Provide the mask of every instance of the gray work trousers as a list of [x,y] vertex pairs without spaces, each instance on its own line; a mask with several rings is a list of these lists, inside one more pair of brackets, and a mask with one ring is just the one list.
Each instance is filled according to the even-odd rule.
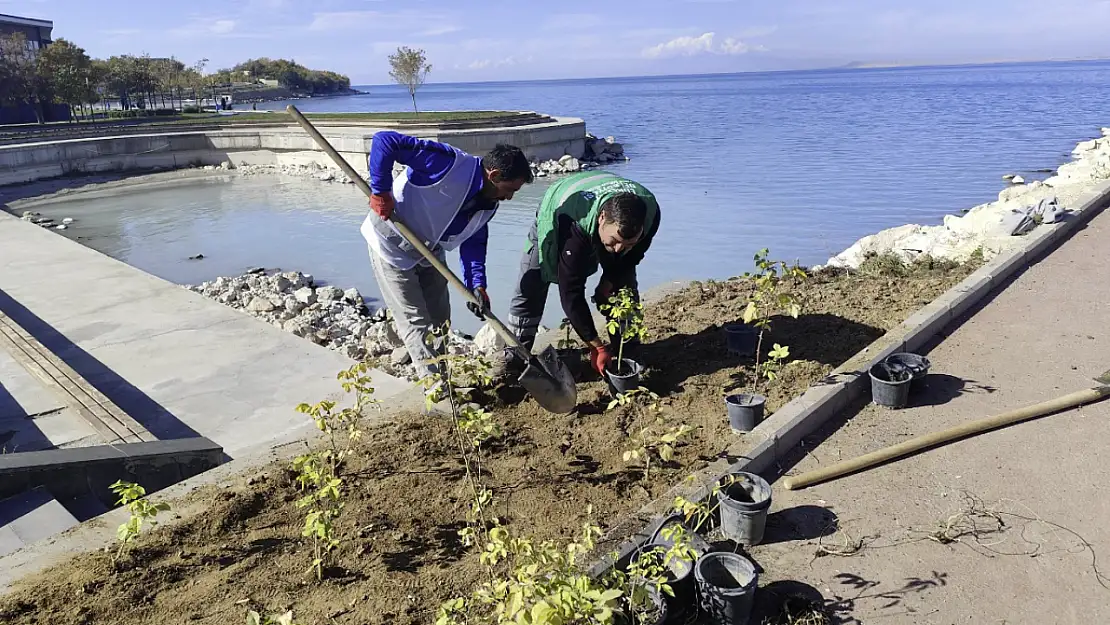
[[[422,264],[407,270],[400,270],[380,258],[372,249],[370,255],[373,271],[385,304],[392,313],[400,336],[412,359],[418,375],[424,376],[438,373],[438,367],[430,361],[442,354],[441,348],[427,344],[432,330],[441,328],[450,320],[451,308],[447,281],[433,266]],[[439,249],[437,256],[444,261],[445,253]]]
[[[545,309],[550,285],[544,281],[540,267],[537,225],[534,223],[529,233],[529,249],[523,254],[520,262],[517,286],[510,304],[508,326],[510,330],[525,347],[532,350]],[[613,285],[614,291],[627,286],[638,293],[638,284],[634,271],[620,283]],[[618,343],[620,337],[609,334],[610,345]]]

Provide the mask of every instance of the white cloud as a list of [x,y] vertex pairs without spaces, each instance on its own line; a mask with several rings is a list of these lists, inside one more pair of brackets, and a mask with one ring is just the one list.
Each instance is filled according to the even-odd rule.
[[463,30],[446,14],[407,10],[392,12],[369,10],[316,12],[307,30],[317,32],[360,31],[370,29],[378,31],[409,32],[419,36],[437,36]]
[[482,59],[473,61],[465,65],[455,65],[455,69],[476,70],[481,70],[493,68],[499,68],[529,63],[533,62],[534,58],[532,55],[525,57],[519,57],[511,56],[499,59]]
[[226,34],[232,32],[235,28],[236,24],[236,20],[221,19],[213,22],[209,28],[210,31],[215,34]]
[[438,36],[461,31],[463,27],[452,25],[444,25],[440,26],[434,27],[425,30],[417,34],[423,36]]
[[646,58],[653,59],[683,56],[693,56],[703,54],[734,55],[744,54],[751,51],[763,51],[767,49],[760,45],[750,45],[738,39],[730,37],[719,43],[715,42],[715,32],[708,32],[698,36],[683,36],[643,49],[641,55]]

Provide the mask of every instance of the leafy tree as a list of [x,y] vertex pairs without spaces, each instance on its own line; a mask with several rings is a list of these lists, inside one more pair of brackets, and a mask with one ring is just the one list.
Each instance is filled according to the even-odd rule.
[[397,84],[405,86],[408,90],[412,99],[414,110],[418,112],[415,95],[417,89],[424,84],[427,75],[433,67],[426,62],[426,57],[423,49],[413,49],[403,46],[398,48],[397,52],[389,57],[389,62],[391,67],[390,76]]
[[36,62],[37,77],[40,82],[40,92],[49,92],[53,100],[67,105],[72,115],[74,105],[83,103],[87,100],[88,85],[92,78],[92,62],[83,49],[64,39],[59,39],[37,53]]

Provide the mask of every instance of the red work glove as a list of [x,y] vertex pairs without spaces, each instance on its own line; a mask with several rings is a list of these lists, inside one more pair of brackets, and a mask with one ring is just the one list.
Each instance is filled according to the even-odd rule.
[[613,358],[607,346],[604,345],[600,346],[590,346],[590,360],[592,368],[600,375],[603,376],[605,371],[609,366]]
[[486,315],[490,309],[490,299],[484,287],[477,287],[472,291],[481,304],[480,306],[472,302],[467,302],[467,308],[481,320],[485,320]]
[[386,193],[384,194],[373,194],[370,199],[369,203],[371,210],[384,220],[390,219],[393,213],[395,206],[395,201],[391,194]]

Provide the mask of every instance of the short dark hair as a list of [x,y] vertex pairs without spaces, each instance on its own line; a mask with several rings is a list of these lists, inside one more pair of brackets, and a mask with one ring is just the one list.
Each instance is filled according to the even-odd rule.
[[634,193],[620,193],[610,198],[602,205],[601,210],[607,221],[617,224],[619,235],[623,238],[630,238],[641,234],[644,230],[647,217],[647,205],[643,199]]
[[526,183],[533,183],[534,177],[530,163],[521,149],[512,145],[498,144],[487,153],[483,160],[483,166],[488,170],[499,170],[502,174],[503,178],[507,180],[522,180]]

